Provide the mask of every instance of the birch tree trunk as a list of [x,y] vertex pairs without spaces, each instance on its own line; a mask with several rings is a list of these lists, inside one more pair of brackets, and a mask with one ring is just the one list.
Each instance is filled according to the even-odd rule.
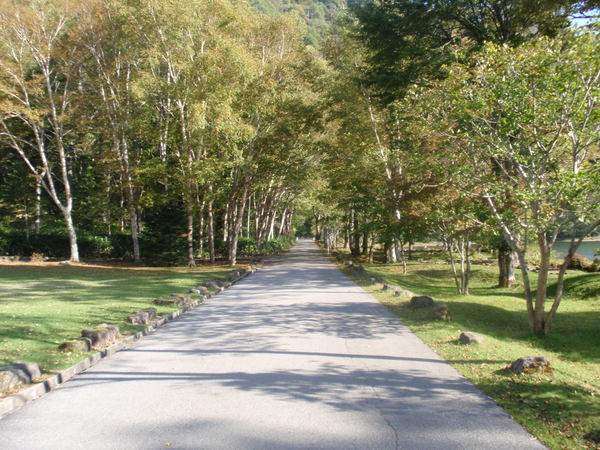
[[42,215],[41,205],[42,183],[40,177],[36,177],[35,201],[35,216],[34,231],[36,235],[39,234],[41,226],[41,213]]
[[231,201],[229,210],[230,211],[230,222],[228,236],[228,258],[230,266],[234,267],[237,263],[237,247],[243,223],[245,207],[248,195],[248,187],[244,186],[242,193],[241,198]]
[[186,207],[187,219],[187,237],[188,263],[188,267],[196,267],[194,249],[194,207],[193,200],[188,198]]
[[[0,83],[0,91],[6,104],[0,105],[0,138],[19,155],[29,170],[40,182],[42,187],[49,195],[63,216],[69,237],[70,261],[79,262],[77,236],[72,216],[73,199],[65,138],[72,130],[64,128],[69,124],[73,78],[78,73],[71,65],[72,55],[62,53],[60,40],[64,35],[68,12],[58,11],[55,16],[42,11],[20,14],[19,6],[15,4],[15,10],[0,14],[0,39],[9,50],[9,55],[3,55],[0,70],[6,82]],[[11,129],[13,119],[17,120],[31,132],[32,139],[23,138],[22,132]],[[53,142],[58,175],[53,172],[55,165],[50,163],[48,142]],[[32,79],[29,74],[31,66],[37,68],[37,75]],[[38,156],[39,162],[30,158],[30,151]]]
[[[208,222],[207,227],[207,234],[209,250],[209,258],[211,263],[215,263],[216,259],[215,250],[215,240],[214,217],[213,207],[214,201],[212,197],[211,197],[207,205],[207,218]],[[212,195],[213,190],[212,185],[209,185],[209,191]]]

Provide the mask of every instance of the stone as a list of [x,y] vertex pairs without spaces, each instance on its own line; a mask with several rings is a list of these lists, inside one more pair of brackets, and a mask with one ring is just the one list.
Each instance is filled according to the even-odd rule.
[[394,291],[394,296],[401,297],[412,297],[414,294],[410,291],[400,288],[399,288]]
[[208,282],[204,282],[203,285],[204,286],[210,289],[217,290],[222,286],[215,281],[206,281]]
[[162,298],[158,298],[153,301],[153,303],[157,305],[168,306],[177,306],[179,300],[174,298],[167,298],[169,299]]
[[184,306],[189,304],[193,302],[194,301],[191,296],[182,294],[171,294],[171,295],[168,300],[172,300],[171,305],[180,306]]
[[184,306],[194,302],[194,298],[193,300],[192,297],[188,296],[180,296],[176,297],[170,297],[177,300],[177,306]]
[[431,307],[433,307],[434,303],[435,303],[433,299],[433,298],[426,296],[413,296],[410,300],[410,306],[418,308]]
[[59,351],[70,352],[86,352],[91,350],[91,340],[88,338],[81,338],[77,340],[66,341],[59,346]]
[[10,371],[10,366],[4,366],[0,368],[0,393],[14,388],[21,385],[20,381],[17,375],[11,370]]
[[[398,286],[386,283],[384,283],[383,286],[383,290],[386,291],[392,291],[394,294],[394,296],[405,297],[411,297],[415,294]],[[376,281],[377,279],[378,278],[372,277],[371,276],[371,281]]]
[[431,312],[431,318],[435,319],[436,320],[450,320],[450,316],[448,312],[448,308],[447,304],[441,303],[434,303],[433,308]]
[[544,356],[526,356],[518,359],[511,363],[510,368],[511,371],[517,374],[527,374],[540,373],[552,375],[552,371],[550,363]]
[[85,338],[88,338],[91,342],[92,347],[98,348],[108,346],[116,341],[120,336],[119,328],[115,326],[105,324],[101,324],[94,330],[82,330],[81,336]]
[[20,379],[24,381],[26,385],[27,384],[40,377],[41,377],[41,371],[40,367],[38,363],[19,362],[15,362],[11,364],[11,365],[16,372]]
[[463,332],[460,333],[459,339],[460,343],[465,345],[472,344],[480,344],[484,342],[484,338],[482,335],[475,332],[467,331]]
[[157,305],[170,306],[177,306],[179,307],[188,305],[194,302],[191,296],[179,294],[173,294],[167,299],[161,297],[154,300],[153,303]]
[[0,367],[0,391],[4,391],[23,385],[29,384],[41,376],[41,370],[38,363],[14,362],[11,365]]
[[146,325],[151,323],[157,316],[157,312],[156,308],[151,307],[141,311],[137,311],[137,312],[129,316],[130,322],[134,325]]
[[236,271],[238,270],[231,272],[227,277],[227,281],[232,282],[232,281],[236,281],[241,277],[242,273],[241,271]]

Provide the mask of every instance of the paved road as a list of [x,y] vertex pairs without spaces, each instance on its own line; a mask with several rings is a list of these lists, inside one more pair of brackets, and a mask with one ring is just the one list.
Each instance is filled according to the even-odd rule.
[[544,448],[502,411],[427,347],[381,305],[320,256],[312,241],[301,241],[286,258],[263,269],[177,321],[171,323],[128,350],[111,357],[41,399],[0,421],[0,447],[7,449],[270,449],[525,449]]

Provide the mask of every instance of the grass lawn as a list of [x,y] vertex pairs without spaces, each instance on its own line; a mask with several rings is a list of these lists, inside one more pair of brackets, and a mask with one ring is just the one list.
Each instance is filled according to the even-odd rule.
[[[430,256],[428,262],[414,262],[409,264],[409,274],[403,275],[401,265],[366,264],[365,268],[370,272],[419,295],[427,295],[448,304],[451,321],[432,321],[426,318],[426,313],[410,308],[407,300],[395,296],[353,273],[347,273],[401,318],[422,339],[439,354],[501,405],[530,431],[549,447],[557,449],[600,448],[600,274],[571,271],[568,276],[565,295],[555,319],[552,333],[546,337],[536,337],[529,334],[525,302],[518,287],[502,289],[494,287],[497,282],[497,268],[493,265],[474,265],[470,296],[457,295],[449,264]],[[504,369],[516,358],[529,355],[544,355],[551,361],[554,376],[540,375],[513,376]],[[477,346],[463,346],[457,340],[461,331],[475,331],[485,336],[485,342]]]
[[[175,293],[186,293],[188,289],[206,280],[226,275],[231,269],[225,266],[202,266],[195,268],[179,267],[159,268],[110,266],[81,264],[70,266],[62,266],[56,263],[34,264],[2,263],[0,267],[0,366],[17,361],[38,362],[44,371],[48,372],[63,369],[82,359],[82,354],[60,353],[56,347],[64,341],[79,337],[82,329],[91,328],[103,323],[119,326],[122,334],[127,334],[141,330],[145,326],[134,326],[128,323],[128,315],[138,310],[152,306],[154,298]],[[176,308],[157,306],[158,314],[172,313]]]

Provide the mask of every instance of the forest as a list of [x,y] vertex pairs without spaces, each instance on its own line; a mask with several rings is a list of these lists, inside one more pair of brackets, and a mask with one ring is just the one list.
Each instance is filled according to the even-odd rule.
[[[453,264],[458,291],[468,293],[470,258],[475,248],[491,249],[498,255],[499,285],[509,286],[520,268],[532,332],[548,333],[562,295],[562,280],[582,240],[600,226],[599,108],[600,53],[595,15],[597,2],[548,1],[482,2],[450,0],[433,2],[367,0],[351,2],[296,2],[213,0],[172,1],[102,0],[0,1],[0,254],[61,258],[121,258],[138,263],[169,265],[226,259],[233,266],[239,257],[282,250],[295,235],[315,236],[329,250],[339,245],[370,261],[380,253],[387,263],[404,263],[414,241],[441,241]],[[549,269],[559,270],[558,287],[549,312],[545,310]],[[550,250],[558,237],[571,236],[570,249],[561,261],[554,261]],[[534,253],[539,272],[535,285],[530,278],[530,258]],[[573,25],[573,17],[589,22],[586,26]]]
[[193,267],[196,257],[226,257],[235,265],[238,245],[246,253],[290,232],[295,203],[317,163],[309,143],[320,127],[320,100],[316,85],[324,74],[324,63],[304,43],[298,20],[292,17],[259,15],[243,2],[214,1],[176,2],[85,1],[7,2],[1,4],[0,137],[2,141],[1,167],[2,253],[17,254],[38,253],[53,257],[120,257],[174,264],[184,258]]

